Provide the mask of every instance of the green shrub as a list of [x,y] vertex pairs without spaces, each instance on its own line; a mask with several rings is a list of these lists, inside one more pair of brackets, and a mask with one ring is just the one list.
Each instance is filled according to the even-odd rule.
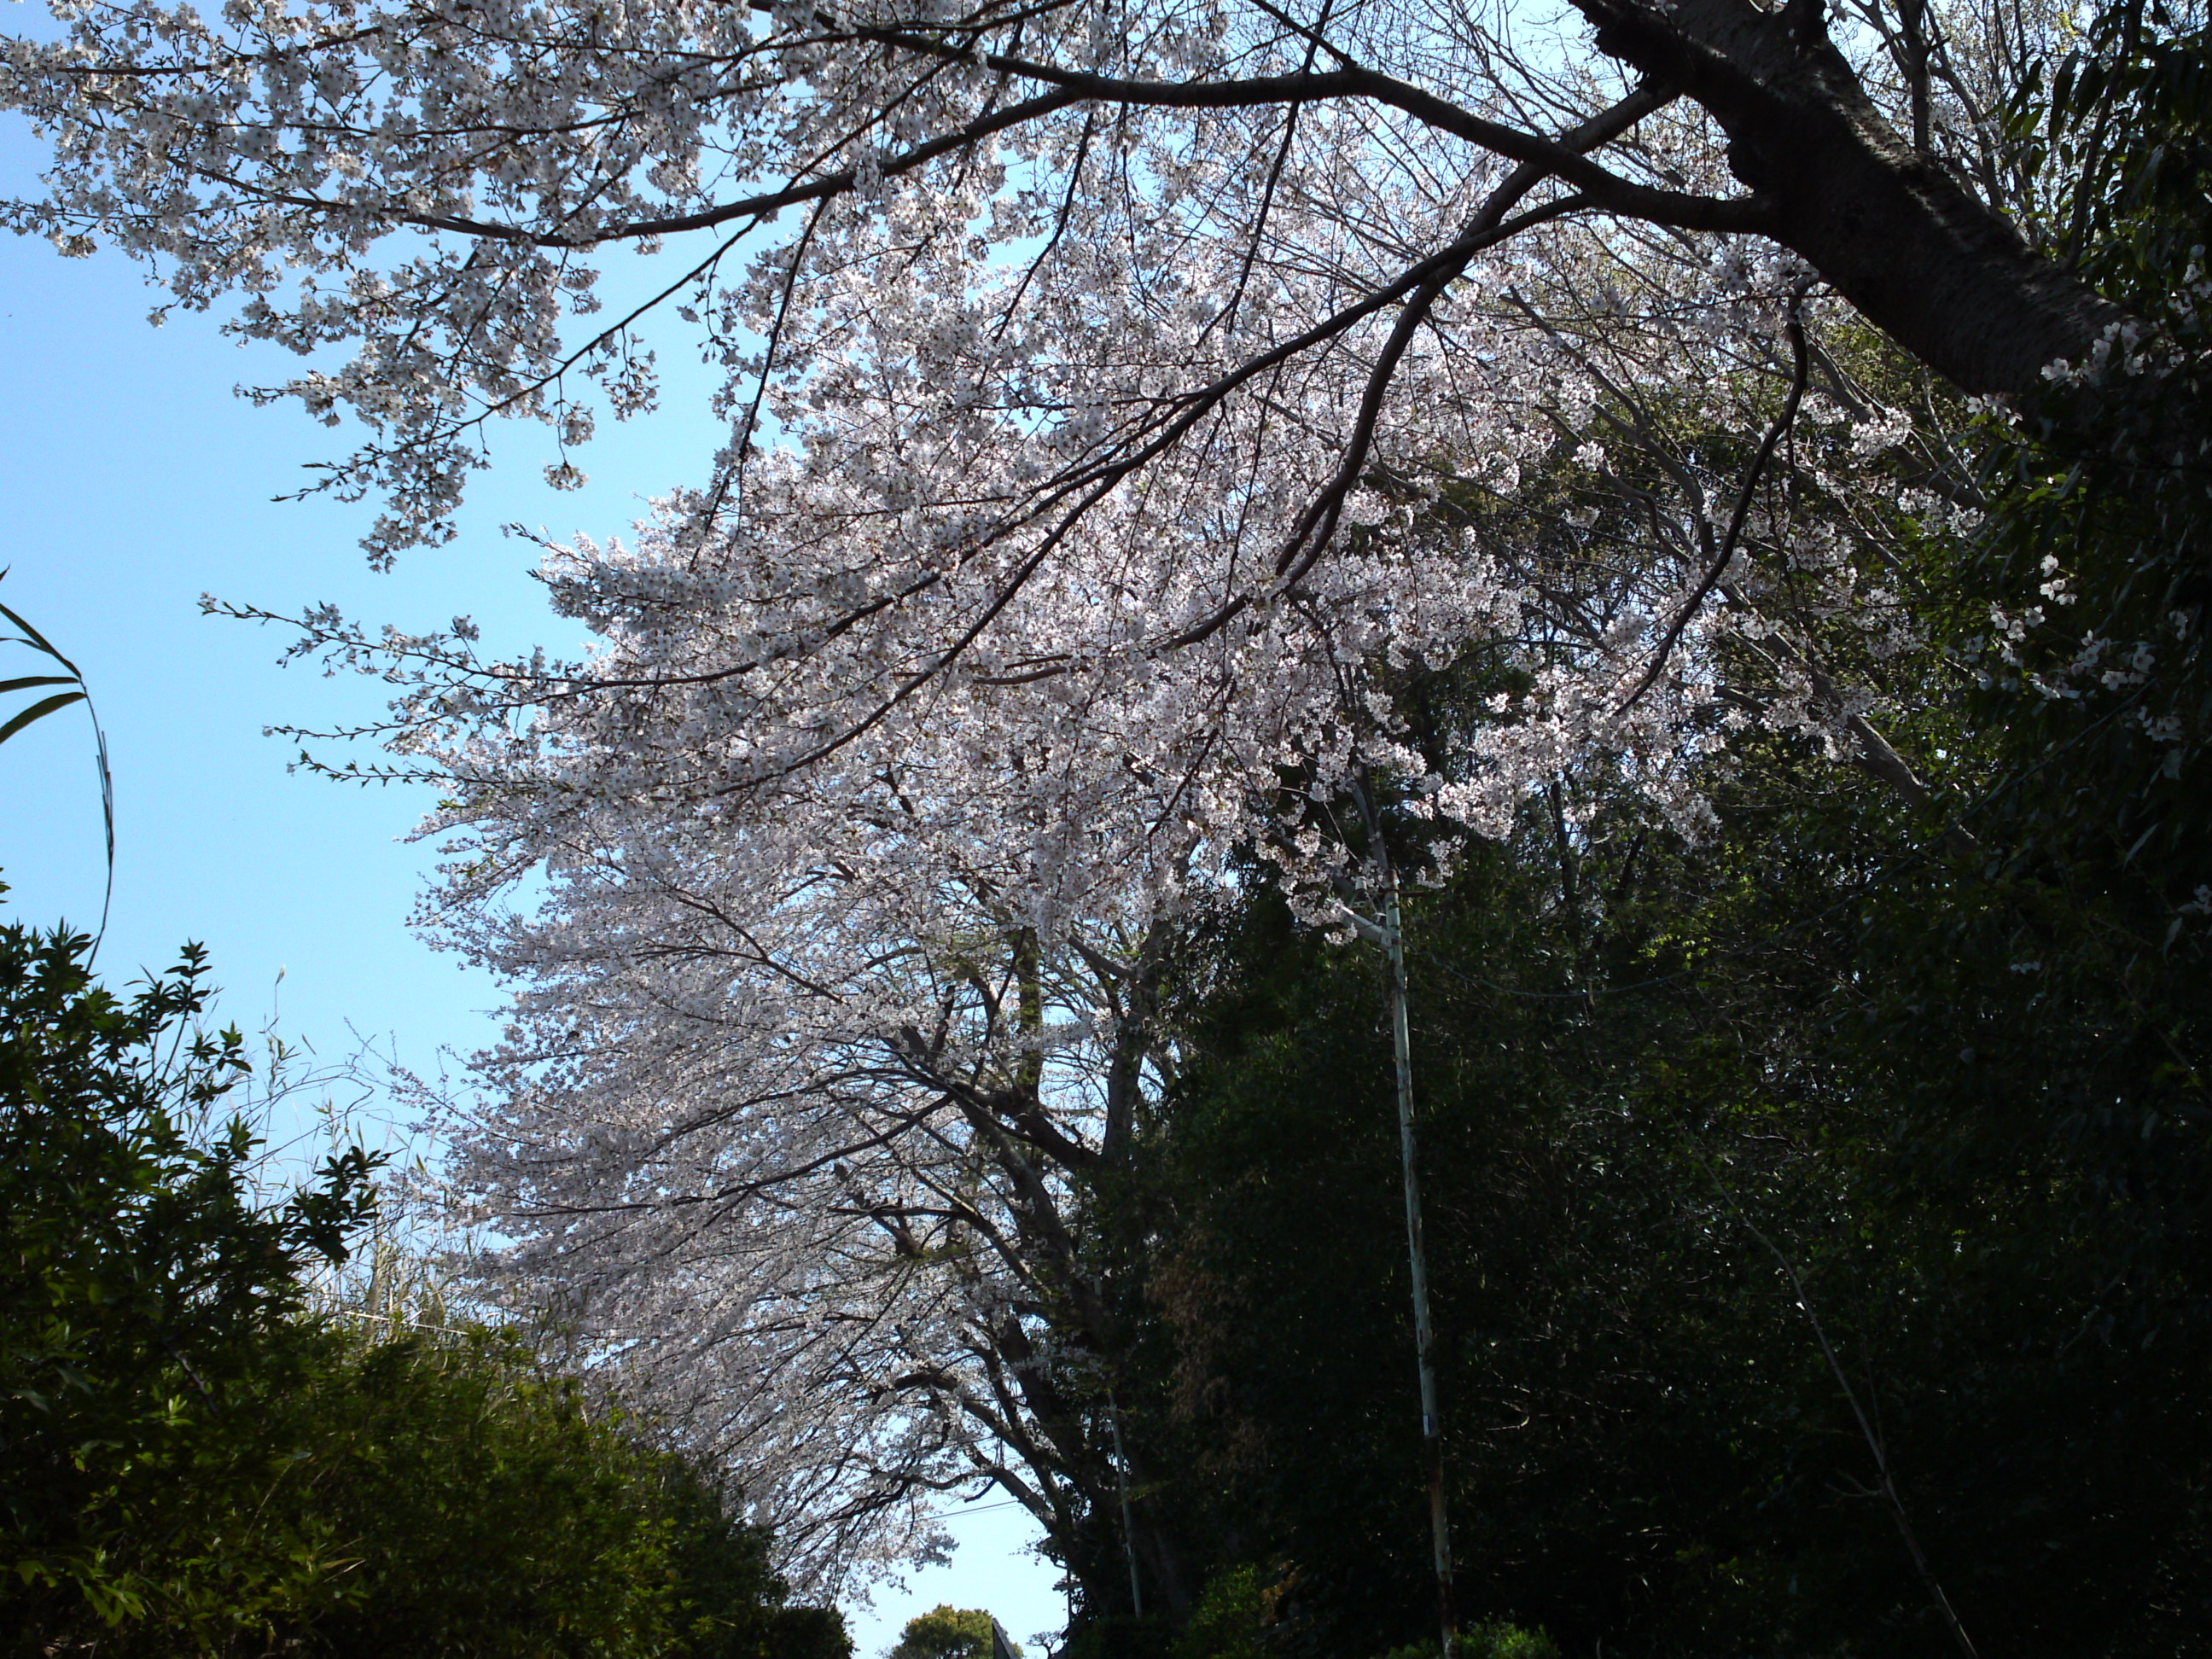
[[1245,1563],[1216,1575],[1210,1580],[1170,1650],[1172,1659],[1264,1659],[1268,1632],[1276,1625],[1279,1607],[1291,1582],[1291,1573],[1279,1565],[1264,1567]]
[[197,950],[126,1004],[93,984],[83,938],[0,928],[0,1655],[93,1653],[105,1659],[282,1652],[307,1659],[849,1659],[851,1644],[835,1610],[788,1607],[763,1532],[734,1521],[714,1486],[539,1363],[515,1335],[467,1326],[377,1336],[307,1310],[302,1268],[339,1261],[373,1211],[374,1159],[356,1146],[280,1204],[256,1206],[247,1180],[256,1143],[235,1120],[204,1145],[193,1137],[247,1068],[240,1035],[201,1031],[205,967]]
[[619,1416],[594,1411],[574,1380],[544,1375],[526,1347],[509,1334],[470,1329],[368,1343],[332,1333],[320,1368],[293,1403],[289,1437],[304,1457],[298,1512],[354,1565],[285,1624],[310,1652],[350,1659],[398,1654],[469,1654],[472,1659],[536,1659],[537,1655],[711,1659],[842,1659],[850,1651],[836,1614],[784,1607],[786,1588],[769,1566],[767,1534],[730,1520],[718,1494],[687,1464],[638,1442]]
[[[1483,1623],[1458,1632],[1453,1651],[1454,1659],[1560,1659],[1559,1648],[1547,1632],[1499,1620]],[[1409,1644],[1392,1650],[1385,1659],[1437,1659],[1439,1642]]]
[[253,1141],[235,1121],[205,1146],[187,1131],[211,1114],[247,1066],[238,1031],[202,1032],[205,963],[197,949],[125,1004],[92,983],[84,937],[0,927],[0,1625],[37,1650],[43,1642],[157,1620],[186,1648],[301,1601],[343,1566],[325,1540],[263,1498],[284,1489],[295,1460],[258,1434],[259,1401],[296,1388],[313,1346],[299,1321],[303,1263],[343,1258],[346,1237],[367,1216],[374,1160],[356,1147],[281,1206],[255,1208],[244,1187]]

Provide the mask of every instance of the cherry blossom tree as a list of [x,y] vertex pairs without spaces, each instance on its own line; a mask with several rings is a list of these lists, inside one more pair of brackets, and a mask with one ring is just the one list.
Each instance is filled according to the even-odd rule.
[[[489,0],[164,8],[68,2],[58,38],[9,43],[0,91],[53,145],[49,194],[8,212],[71,254],[107,243],[148,261],[179,304],[310,361],[264,390],[362,434],[325,487],[382,502],[371,558],[445,540],[489,420],[544,422],[567,484],[595,421],[655,408],[654,341],[678,325],[718,370],[728,438],[707,477],[677,482],[629,538],[548,548],[550,594],[599,641],[583,661],[482,661],[469,635],[374,635],[327,612],[299,618],[301,647],[392,680],[394,770],[436,781],[449,859],[424,923],[515,983],[515,1022],[452,1133],[459,1185],[511,1244],[495,1270],[557,1291],[577,1330],[703,1448],[739,1466],[805,1583],[928,1548],[931,1494],[981,1479],[1025,1503],[1060,1549],[1117,1526],[1172,1604],[1172,1550],[1115,1498],[1145,1471],[1114,1431],[1115,1316],[1086,1208],[1176,1063],[1156,1008],[1180,910],[1270,870],[1317,920],[1382,870],[1337,817],[1363,799],[1441,862],[1457,835],[1495,833],[1563,769],[1602,767],[1685,836],[1702,823],[1697,774],[1748,722],[1806,730],[1911,799],[1926,792],[1880,729],[1881,667],[1918,638],[1893,544],[1970,519],[1978,503],[1942,434],[1962,393],[2024,398],[2131,326],[2014,228],[2038,188],[1996,112],[2058,19],[2009,7],[1582,0],[1555,25],[1476,5],[1149,0],[755,5]],[[1486,653],[1513,672],[1443,744],[1407,726],[1405,687]],[[647,296],[605,315],[611,259]]]

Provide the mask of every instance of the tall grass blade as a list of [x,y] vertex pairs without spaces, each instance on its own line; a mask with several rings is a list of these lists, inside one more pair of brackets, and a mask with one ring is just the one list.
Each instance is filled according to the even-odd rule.
[[[0,726],[0,744],[48,714],[80,702],[84,704],[95,736],[95,763],[100,788],[106,867],[100,923],[87,959],[88,966],[95,958],[112,911],[116,849],[114,796],[107,739],[80,669],[24,617],[6,605],[0,605],[0,616],[21,631],[21,637],[0,635],[0,644],[18,643],[40,653],[69,671],[66,676],[44,675],[23,676],[0,681],[0,695],[57,684],[75,689],[44,697]],[[0,567],[0,580],[9,573]]]

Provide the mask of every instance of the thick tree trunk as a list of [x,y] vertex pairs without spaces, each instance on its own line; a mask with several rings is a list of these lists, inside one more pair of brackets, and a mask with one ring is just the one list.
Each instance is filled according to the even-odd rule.
[[1884,121],[1822,27],[1819,0],[1795,0],[1778,11],[1761,11],[1745,0],[1686,0],[1664,9],[1629,0],[1576,0],[1595,28],[1600,49],[1699,103],[1727,133],[1732,171],[1766,204],[1768,235],[1805,258],[1823,278],[1905,349],[1969,393],[2029,395],[2043,389],[2040,370],[2057,359],[2080,360],[2101,331],[2127,315],[2028,246],[2009,222],[1975,198],[1942,165],[1918,153]]

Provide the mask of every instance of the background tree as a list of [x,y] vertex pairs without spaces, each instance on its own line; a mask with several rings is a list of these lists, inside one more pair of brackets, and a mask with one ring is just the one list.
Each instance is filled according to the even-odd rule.
[[901,1642],[891,1650],[892,1659],[994,1659],[994,1620],[985,1609],[959,1609],[943,1604],[908,1620],[902,1632]]
[[[1965,855],[1918,836],[1893,793],[1847,782],[1802,745],[1772,744],[1715,791],[1718,836],[1693,849],[1593,802],[1571,835],[1538,805],[1513,839],[1468,862],[1411,926],[1429,1218],[1465,1606],[1553,1631],[1569,1652],[1869,1652],[2051,1650],[2125,1656],[2193,1651],[2205,1614],[2185,1586],[2211,1445],[2191,1378],[2209,1334],[2202,1317],[2202,921],[2166,935],[2156,866],[2114,880],[2097,826],[2061,861],[2045,798],[1974,817],[1977,834],[2018,837]],[[1195,994],[1182,1075],[1117,1202],[1123,1248],[1148,1266],[1147,1385],[1123,1384],[1128,1426],[1154,1472],[1137,1498],[1209,1577],[1289,1573],[1276,1650],[1338,1652],[1425,1623],[1426,1526],[1394,1218],[1396,1168],[1382,1004],[1371,965],[1298,936],[1278,901],[1240,905],[1178,976]],[[1907,720],[1960,773],[2003,781],[2016,764],[2012,731],[1936,703]]]

